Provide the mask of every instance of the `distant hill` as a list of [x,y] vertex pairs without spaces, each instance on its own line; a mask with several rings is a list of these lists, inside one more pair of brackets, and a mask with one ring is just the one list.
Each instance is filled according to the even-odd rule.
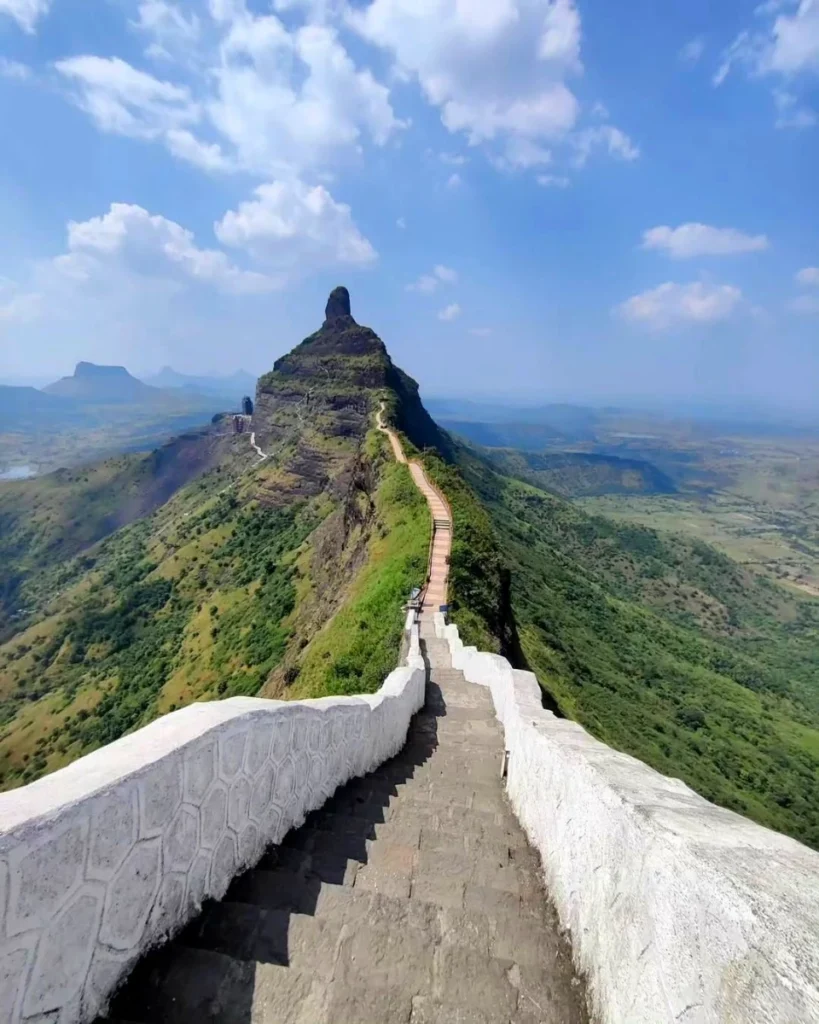
[[669,494],[677,491],[672,479],[648,461],[597,454],[565,452],[541,453],[500,449],[493,449],[485,453],[502,472],[534,484],[548,491],[567,497],[590,497],[609,494]]
[[208,423],[215,414],[238,408],[241,396],[202,394],[186,389],[155,388],[137,379],[122,366],[102,366],[80,361],[73,375],[50,384],[42,391],[29,387],[0,387],[0,472],[16,466],[37,466],[39,472],[75,465],[123,452],[148,450],[182,432]]
[[[600,409],[564,403],[553,403],[536,406],[515,406],[486,402],[439,398],[426,401],[430,412],[438,423],[451,425],[455,423],[485,426],[490,424],[499,431],[510,431],[519,430],[523,427],[543,427],[542,436],[548,440],[550,436],[580,440],[590,440],[594,438],[598,425],[616,410]],[[534,432],[530,436],[535,439],[541,436]],[[464,430],[460,430],[466,436],[470,435]]]
[[141,403],[161,401],[163,396],[161,390],[150,386],[132,376],[125,367],[99,365],[84,361],[78,363],[72,376],[62,378],[43,389],[46,394],[74,399],[79,402],[96,404]]
[[82,411],[74,400],[63,396],[47,394],[32,387],[5,386],[0,384],[0,432],[31,429],[35,425],[55,426],[82,422]]
[[224,396],[229,397],[236,406],[243,396],[255,394],[256,378],[242,369],[224,377],[187,375],[179,372],[166,365],[158,374],[144,378],[144,383],[157,388],[170,389],[179,389],[203,394]]
[[444,417],[438,419],[439,424],[445,429],[481,446],[489,448],[515,448],[527,451],[538,451],[556,444],[567,444],[573,438],[563,433],[553,426],[547,424],[497,423],[449,419]]

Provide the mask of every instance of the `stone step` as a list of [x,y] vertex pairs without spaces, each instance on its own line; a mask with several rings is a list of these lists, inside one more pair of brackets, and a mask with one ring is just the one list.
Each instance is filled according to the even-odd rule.
[[135,968],[127,986],[114,998],[112,1009],[114,1019],[134,1020],[151,1024],[190,1024],[194,1022],[217,1022],[221,1024],[247,1024],[251,1019],[255,966],[220,953],[192,948],[174,942],[150,954]]
[[312,971],[318,976],[327,976],[331,974],[344,921],[344,912],[308,915],[235,902],[221,902],[208,907],[197,922],[186,930],[180,940],[185,946],[223,954],[238,960],[287,966],[299,971]]

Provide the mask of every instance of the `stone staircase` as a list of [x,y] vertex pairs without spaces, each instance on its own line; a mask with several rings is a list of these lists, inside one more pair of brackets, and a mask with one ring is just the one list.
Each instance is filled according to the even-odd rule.
[[113,1003],[107,1024],[190,1024],[499,1024],[577,1024],[585,1020],[583,989],[573,977],[570,954],[542,888],[540,863],[506,802],[501,777],[503,741],[487,689],[467,683],[451,666],[446,643],[435,639],[428,614],[421,626],[430,673],[425,708],[414,718],[405,749],[370,775],[350,782],[278,847],[270,847],[257,867],[235,880],[222,903],[212,903],[172,942],[143,959]]

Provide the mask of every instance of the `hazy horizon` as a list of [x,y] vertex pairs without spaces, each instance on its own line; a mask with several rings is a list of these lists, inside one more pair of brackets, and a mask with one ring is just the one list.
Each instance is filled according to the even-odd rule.
[[[679,418],[698,418],[723,417],[752,422],[756,419],[786,421],[790,418],[801,422],[819,420],[819,405],[815,402],[800,406],[793,403],[778,403],[774,400],[751,400],[733,395],[702,397],[683,395],[645,395],[610,392],[596,395],[581,391],[567,392],[517,390],[513,392],[487,391],[426,390],[421,386],[421,399],[431,407],[447,403],[454,403],[477,408],[493,406],[510,412],[530,410],[552,405],[566,405],[596,409],[619,408],[627,411],[663,414]],[[148,373],[136,374],[126,365],[126,370],[139,379],[150,382],[162,369],[170,369],[185,376],[228,381],[235,375],[244,373],[259,378],[266,370],[256,374],[242,367],[216,372],[201,371],[188,374],[167,365]],[[59,380],[59,376],[22,376],[0,376],[0,385],[42,389]],[[115,363],[102,365],[125,365]]]

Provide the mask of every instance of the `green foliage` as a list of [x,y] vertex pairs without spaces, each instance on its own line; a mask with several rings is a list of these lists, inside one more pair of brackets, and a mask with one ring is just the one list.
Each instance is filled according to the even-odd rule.
[[[29,703],[59,697],[67,708],[83,692],[97,692],[96,702],[70,716],[63,727],[46,737],[38,758],[0,766],[0,780],[29,782],[45,769],[48,755],[69,748],[77,755],[98,747],[151,720],[159,711],[159,700],[170,678],[188,662],[185,644],[198,609],[205,605],[213,628],[198,661],[217,681],[214,696],[255,695],[284,654],[290,632],[283,623],[295,605],[292,556],[319,520],[303,502],[278,510],[244,507],[229,498],[206,504],[203,511],[184,520],[179,539],[222,538],[208,547],[208,559],[194,571],[172,576],[159,574],[160,565],[146,556],[149,544],[155,540],[150,520],[125,528],[99,546],[93,559],[76,568],[94,574],[95,584],[33,656],[13,693],[0,704],[0,720],[9,722]],[[19,644],[13,654],[18,663],[27,654],[29,645]],[[221,595],[226,592],[234,596],[227,603]]]
[[705,545],[660,536],[645,528],[626,527],[583,513],[551,495],[503,478],[488,479],[472,469],[471,477],[481,489],[502,550],[512,570],[512,599],[525,660],[560,708],[604,742],[640,758],[663,773],[682,778],[705,797],[810,844],[819,847],[819,721],[816,678],[818,603],[790,598]]
[[375,498],[375,513],[378,526],[369,542],[366,565],[360,570],[345,603],[323,630],[315,636],[304,652],[290,696],[297,697],[375,692],[398,663],[398,654],[405,615],[402,609],[413,588],[422,585],[426,572],[430,530],[428,508],[405,466],[389,463],[383,467]]
[[447,463],[433,453],[427,452],[423,462],[430,476],[448,499],[453,517],[453,538],[450,566],[449,590],[450,620],[458,625],[465,644],[473,645],[485,650],[500,650],[504,630],[502,598],[503,591],[502,564],[490,517],[455,466]]
[[[548,491],[568,497],[589,496],[608,494],[668,494],[676,492],[675,485],[669,477],[647,461],[623,458],[594,453],[560,452],[536,452],[518,451],[513,448],[502,447],[484,449],[484,453],[501,472],[522,479]],[[504,439],[506,445],[514,442]]]

